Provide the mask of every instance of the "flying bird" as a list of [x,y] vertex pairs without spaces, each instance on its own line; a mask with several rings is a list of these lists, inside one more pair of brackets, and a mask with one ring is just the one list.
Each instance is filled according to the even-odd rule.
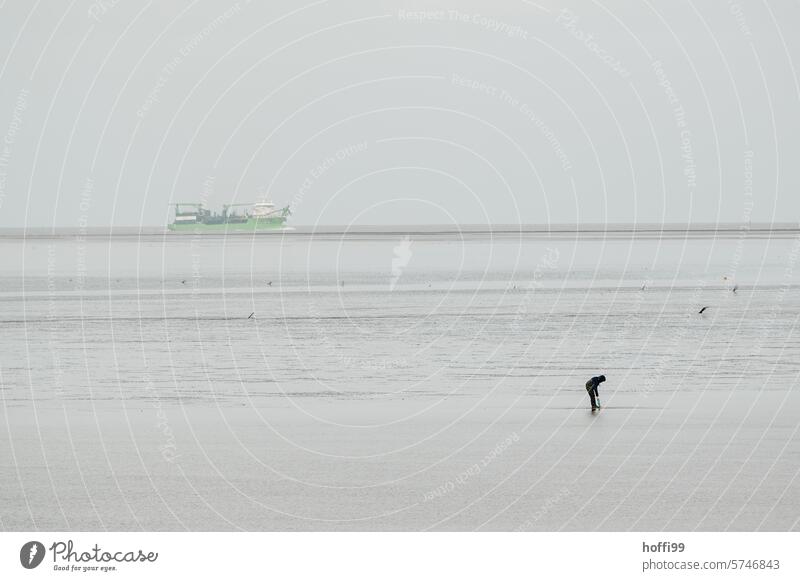
[[248,317],[248,319],[250,319],[254,316],[254,312],[252,312]]
[[737,289],[738,289],[738,285],[734,285],[733,289],[732,287],[732,292],[735,293],[736,293]]
[[267,282],[267,286],[272,286],[272,281],[268,281],[270,282]]
[[698,314],[703,314],[704,312],[704,311],[709,307],[705,306],[701,308]]

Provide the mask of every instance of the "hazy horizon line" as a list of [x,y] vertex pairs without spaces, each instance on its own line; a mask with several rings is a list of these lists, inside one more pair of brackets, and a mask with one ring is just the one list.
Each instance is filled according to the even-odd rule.
[[305,224],[291,225],[284,229],[264,231],[172,232],[164,226],[95,226],[82,228],[70,227],[0,227],[0,237],[114,236],[157,236],[164,235],[175,236],[200,235],[204,236],[251,235],[421,235],[506,235],[529,234],[551,235],[566,234],[574,235],[587,234],[596,235],[600,234],[657,235],[696,234],[706,235],[719,234],[781,234],[800,233],[800,222],[762,222],[754,223],[710,222],[616,223],[584,222],[579,223],[521,224],[468,224],[460,225],[446,224],[410,225],[406,224],[388,225],[321,225]]

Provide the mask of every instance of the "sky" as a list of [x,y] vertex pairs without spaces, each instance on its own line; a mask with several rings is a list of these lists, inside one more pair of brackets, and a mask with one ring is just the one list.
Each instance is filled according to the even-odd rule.
[[9,0],[0,7],[0,228],[162,226],[171,220],[170,203],[202,201],[209,207],[266,200],[292,208],[292,225],[679,223],[797,222],[800,218],[800,80],[800,40],[793,29],[800,18],[800,3],[787,1],[637,2],[624,1],[362,1],[178,2]]

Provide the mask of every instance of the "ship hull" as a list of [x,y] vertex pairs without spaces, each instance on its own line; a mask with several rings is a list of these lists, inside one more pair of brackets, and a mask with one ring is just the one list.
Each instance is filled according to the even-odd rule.
[[245,222],[223,223],[205,224],[207,223],[173,223],[168,225],[169,230],[177,232],[197,233],[208,232],[220,233],[231,232],[273,231],[282,229],[286,221],[284,217],[277,218],[259,219],[250,218]]

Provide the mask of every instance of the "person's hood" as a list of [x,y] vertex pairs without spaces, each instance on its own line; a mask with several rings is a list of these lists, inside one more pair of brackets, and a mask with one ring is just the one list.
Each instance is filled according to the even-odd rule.
[[604,375],[600,375],[599,378],[598,378],[601,383],[606,381],[606,377]]

